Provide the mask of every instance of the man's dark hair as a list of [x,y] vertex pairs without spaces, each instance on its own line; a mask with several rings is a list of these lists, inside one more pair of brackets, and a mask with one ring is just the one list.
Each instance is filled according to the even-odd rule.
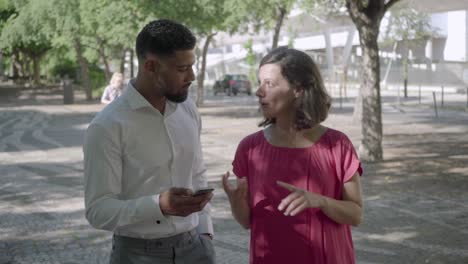
[[147,53],[165,56],[173,55],[177,50],[189,50],[194,48],[196,43],[196,39],[192,32],[185,26],[177,22],[166,19],[152,21],[145,26],[138,35],[136,41],[136,52],[138,59],[144,59]]
[[[326,90],[319,69],[310,56],[301,51],[285,47],[279,47],[269,52],[260,62],[260,67],[266,64],[276,64],[280,66],[282,75],[289,83],[293,89],[302,90],[302,95],[296,103],[296,113],[295,128],[299,130],[310,128],[320,123],[326,119],[328,115],[328,111],[331,105],[331,99]],[[276,119],[265,118],[258,126],[265,126],[276,122]]]

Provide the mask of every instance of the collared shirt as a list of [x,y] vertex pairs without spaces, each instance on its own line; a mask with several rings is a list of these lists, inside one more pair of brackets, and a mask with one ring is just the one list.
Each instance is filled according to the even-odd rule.
[[209,204],[201,211],[185,217],[167,216],[162,214],[159,204],[159,194],[173,187],[183,187],[195,190],[207,186],[205,171],[200,143],[201,119],[192,101],[188,100],[179,104],[167,101],[164,114],[155,109],[130,83],[122,95],[102,110],[92,121],[87,130],[83,148],[84,153],[85,199],[86,217],[92,226],[99,229],[109,230],[119,235],[140,238],[158,238],[172,236],[196,228],[201,233],[213,233],[212,221],[209,212],[210,208]]

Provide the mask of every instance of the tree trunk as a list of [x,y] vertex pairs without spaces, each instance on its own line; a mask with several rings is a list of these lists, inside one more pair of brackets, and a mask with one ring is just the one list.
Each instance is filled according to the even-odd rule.
[[273,39],[272,48],[273,49],[277,47],[281,28],[287,11],[286,8],[282,7],[279,7],[278,10],[279,12],[277,22],[275,26]]
[[367,4],[360,0],[346,0],[346,7],[354,24],[355,24],[359,32],[360,43],[363,51],[362,62],[362,80],[360,94],[357,101],[362,100],[362,113],[360,118],[362,127],[362,138],[359,150],[360,158],[365,161],[373,162],[382,160],[383,156],[382,141],[382,119],[380,89],[380,73],[379,50],[377,41],[379,32],[380,22],[390,7],[400,0],[377,0],[367,1]]
[[362,138],[359,150],[360,158],[363,160],[372,162],[382,160],[383,156],[382,143],[382,117],[381,108],[380,85],[380,73],[379,50],[377,40],[379,32],[378,22],[369,26],[365,25],[359,28],[361,45],[363,52],[363,64],[361,90],[362,110],[361,122],[362,128]]
[[132,48],[130,51],[130,64],[129,62],[130,68],[130,78],[132,78],[132,80],[135,76],[134,75],[134,52]]
[[31,66],[31,62],[28,57],[28,56],[24,55],[26,54],[22,52],[22,58],[21,62],[23,65],[24,70],[25,68],[25,76],[27,76],[28,83],[31,84],[32,82],[32,75]]
[[91,101],[93,99],[92,96],[92,87],[90,82],[89,73],[89,68],[88,63],[86,59],[83,55],[83,50],[82,45],[79,39],[77,38],[76,37],[74,45],[77,56],[78,61],[80,65],[81,79],[82,84],[85,90],[86,98],[87,101]]
[[408,91],[407,87],[408,81],[408,59],[406,58],[403,59],[404,75],[404,98],[407,98],[408,96]]
[[120,73],[124,74],[125,68],[126,53],[127,51],[128,50],[124,49],[123,50],[120,63]]
[[3,52],[0,51],[0,81],[3,81],[4,77],[4,63],[3,65],[4,56]]
[[202,104],[203,106],[204,98],[204,78],[206,66],[206,57],[208,49],[210,43],[212,38],[217,34],[215,33],[211,34],[209,34],[206,39],[203,47],[202,56],[201,68],[198,75],[197,82],[197,99],[196,104],[199,108]]
[[40,83],[40,62],[41,56],[39,55],[34,55],[32,56],[33,68],[33,77],[34,85],[39,85]]
[[19,58],[18,52],[14,52],[11,56],[11,75],[13,79],[13,80],[17,80],[18,78],[23,76],[23,71],[20,63],[19,62]]
[[109,81],[110,81],[111,77],[111,73],[109,63],[107,57],[105,53],[105,49],[103,41],[98,37],[97,36],[98,47],[99,47],[98,51],[104,65],[105,69],[104,68],[105,72],[106,80]]
[[328,77],[328,81],[331,87],[330,88],[334,86],[335,79],[334,68],[334,52],[333,47],[331,41],[331,35],[330,30],[327,26],[324,30],[324,36],[326,47],[326,57],[327,61]]
[[404,98],[408,98],[408,91],[407,84],[408,86],[408,81],[407,77],[405,77],[404,82]]

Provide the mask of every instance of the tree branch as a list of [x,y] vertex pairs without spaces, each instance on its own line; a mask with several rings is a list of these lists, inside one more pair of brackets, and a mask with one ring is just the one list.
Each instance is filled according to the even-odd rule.
[[356,24],[365,24],[370,22],[368,17],[367,16],[366,8],[363,5],[362,1],[360,0],[346,0],[346,7],[351,18],[354,22]]
[[362,1],[360,0],[346,0],[347,4],[349,4],[351,7],[358,8],[356,9],[360,12],[362,12],[365,8]]
[[395,4],[395,3],[399,1],[400,0],[390,0],[386,3],[388,4],[385,4],[384,11],[384,15],[388,10],[389,9]]

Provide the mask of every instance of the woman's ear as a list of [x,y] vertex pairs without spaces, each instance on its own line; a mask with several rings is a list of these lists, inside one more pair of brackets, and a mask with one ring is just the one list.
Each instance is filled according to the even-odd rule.
[[294,92],[294,96],[296,99],[302,97],[304,92],[305,91],[301,88],[295,88],[293,92]]

